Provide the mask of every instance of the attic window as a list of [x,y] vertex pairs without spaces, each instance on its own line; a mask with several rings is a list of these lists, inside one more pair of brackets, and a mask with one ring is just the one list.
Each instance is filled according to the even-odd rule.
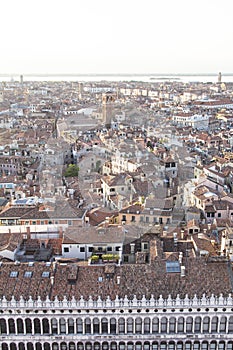
[[42,272],[42,276],[41,274],[42,278],[48,278],[50,274],[50,272],[49,271],[46,271]]
[[32,276],[32,271],[25,271],[24,276],[24,277],[29,278],[33,277]]
[[169,273],[180,273],[181,269],[180,268],[180,263],[177,261],[167,261],[166,264],[166,272]]
[[10,273],[10,277],[15,278],[18,276],[18,271],[11,271]]

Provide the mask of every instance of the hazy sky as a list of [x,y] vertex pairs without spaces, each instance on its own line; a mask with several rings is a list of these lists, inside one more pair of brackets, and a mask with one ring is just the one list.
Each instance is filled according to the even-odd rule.
[[227,0],[145,0],[141,1],[121,0],[114,1],[98,0],[68,0],[64,1],[56,0],[9,0],[1,2],[1,17],[0,21],[1,35],[1,46],[0,73],[15,73],[19,74],[34,73],[204,73],[233,72],[233,0]]

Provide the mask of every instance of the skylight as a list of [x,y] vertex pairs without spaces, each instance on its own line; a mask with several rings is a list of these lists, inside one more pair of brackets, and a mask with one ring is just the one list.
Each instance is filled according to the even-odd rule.
[[18,276],[18,271],[11,271],[10,273],[10,277],[14,278]]
[[42,278],[48,278],[50,274],[50,272],[49,271],[45,271],[43,272],[42,273]]
[[180,273],[181,269],[180,270],[180,265],[179,261],[167,261],[166,264],[166,272],[169,273]]

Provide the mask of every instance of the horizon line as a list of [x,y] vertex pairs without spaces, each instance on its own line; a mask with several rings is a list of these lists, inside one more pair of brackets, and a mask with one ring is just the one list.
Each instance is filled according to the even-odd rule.
[[2,77],[21,76],[216,76],[220,73],[224,76],[233,76],[233,72],[221,73],[223,72],[215,73],[217,72],[213,73],[0,73],[1,78]]

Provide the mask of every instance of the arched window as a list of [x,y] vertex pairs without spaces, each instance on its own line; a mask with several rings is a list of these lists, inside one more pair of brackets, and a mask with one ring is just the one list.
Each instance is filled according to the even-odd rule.
[[110,321],[110,334],[116,334],[116,319],[115,318],[111,318]]
[[[6,320],[2,318],[0,320],[0,334],[7,334]],[[5,343],[3,344],[7,345],[7,349],[8,347],[9,346]]]
[[175,333],[176,331],[176,321],[175,317],[170,317],[169,320],[169,333]]
[[203,333],[208,333],[209,332],[210,318],[207,316],[205,316],[203,320]]
[[[64,342],[62,342],[60,348],[62,350],[67,350],[67,344]],[[63,332],[63,334],[64,334],[64,333]]]
[[208,342],[207,341],[203,341],[201,344],[201,350],[208,350]]
[[124,334],[125,332],[125,322],[124,318],[120,318],[118,321],[118,324],[119,334]]
[[183,350],[183,342],[178,342],[177,344],[177,348],[175,349],[179,350]]
[[152,350],[158,350],[158,343],[157,342],[153,342],[152,345]]
[[98,318],[94,318],[93,323],[93,330],[94,334],[99,334],[100,330],[100,326],[99,325],[100,323]]
[[149,334],[150,332],[150,318],[148,317],[147,316],[144,320],[144,332],[145,334]]
[[[74,342],[70,342],[69,345],[69,350],[75,350],[75,343]],[[74,333],[73,331],[72,335]],[[73,322],[74,322],[74,321],[73,320]]]
[[152,319],[152,333],[158,333],[159,331],[159,319],[156,317]]
[[[46,342],[45,344],[44,342],[44,350],[50,350],[50,344]],[[46,319],[45,319],[45,320],[49,321]],[[44,333],[45,333],[45,332],[44,331]]]
[[25,321],[26,334],[31,334],[32,332],[32,324],[31,319],[27,318]]
[[225,342],[224,341],[220,341],[218,346],[218,350],[225,350]]
[[233,316],[230,316],[228,323],[228,333],[233,333]]
[[[43,334],[49,334],[50,332],[49,326],[49,322],[47,318],[46,318],[42,320],[42,326]],[[45,343],[44,346],[46,345],[47,348],[48,346],[50,350],[50,345],[49,343]],[[43,349],[46,350],[48,349]]]
[[128,334],[132,334],[133,332],[133,321],[134,323],[133,318],[127,318],[127,332]]
[[229,341],[227,344],[227,350],[233,350],[233,341]]
[[8,345],[6,343],[2,343],[2,350],[8,350]]
[[227,318],[224,316],[222,316],[220,320],[219,332],[222,333],[226,333]]
[[216,350],[217,348],[217,342],[216,341],[212,341],[210,344],[210,345],[209,349],[212,350]]
[[83,350],[84,348],[84,347],[83,343],[79,342],[77,344],[77,350]]
[[167,343],[165,342],[161,342],[160,346],[160,350],[166,350],[167,348]]
[[194,333],[200,333],[201,331],[201,316],[200,318],[199,316],[195,318]]
[[142,319],[139,317],[137,317],[135,321],[135,333],[140,334],[142,333]]
[[35,349],[38,350],[42,350],[42,346],[41,343],[37,342],[35,346]]
[[34,324],[34,330],[35,334],[41,334],[41,324],[39,319],[37,318],[33,320]]
[[161,333],[167,333],[167,322],[168,324],[167,319],[166,317],[162,317],[161,322]]
[[108,334],[108,322],[107,318],[103,318],[101,321],[102,330],[102,334]]
[[16,323],[17,325],[17,333],[20,334],[24,334],[24,327],[23,320],[21,319],[17,319]]
[[88,343],[85,344],[85,350],[92,350],[92,344],[88,342]]
[[191,350],[191,347],[192,345],[190,341],[187,341],[185,344],[185,350]]
[[125,349],[130,350],[134,350],[134,344],[132,342],[128,342],[127,344],[127,348]]
[[94,350],[100,350],[100,343],[99,342],[95,342],[94,345]]
[[136,342],[135,346],[135,350],[142,350],[142,343],[140,342]]
[[83,323],[81,318],[77,318],[76,322],[77,334],[82,334],[83,332]]
[[150,350],[150,343],[149,342],[145,342],[143,346],[143,350]]
[[211,321],[211,333],[216,333],[218,330],[218,317],[214,316]]
[[102,345],[102,350],[108,350],[109,348],[109,346],[107,342],[104,342]]
[[171,342],[169,342],[168,346],[168,350],[175,350],[175,344],[172,340]]
[[119,345],[119,350],[125,350],[125,343],[124,342],[120,342]]
[[115,342],[111,342],[110,347],[111,350],[117,350],[117,343]]
[[192,333],[193,331],[193,318],[191,317],[187,317],[186,322],[186,333]]
[[28,343],[27,344],[27,350],[34,350],[34,347],[32,343],[30,342]]
[[15,343],[10,343],[10,350],[17,350],[17,347]]
[[51,326],[52,334],[58,334],[58,326],[57,319],[53,318],[52,318],[51,322]]
[[20,350],[25,350],[25,346],[24,343],[20,342],[22,343],[19,343],[18,348]]
[[52,350],[59,350],[59,346],[58,343],[52,343]]
[[85,322],[85,334],[91,334],[91,322],[90,318],[86,318],[84,322]]
[[59,321],[60,334],[66,334],[66,320],[63,318],[62,317]]
[[9,319],[8,322],[9,330],[9,334],[15,334],[16,333],[15,330],[15,323],[14,319]]
[[177,327],[177,332],[180,333],[184,333],[184,317],[180,317],[178,318]]
[[193,350],[200,350],[200,342],[199,341],[195,341],[193,345]]
[[69,318],[68,321],[68,334],[74,334],[74,320],[71,318]]

